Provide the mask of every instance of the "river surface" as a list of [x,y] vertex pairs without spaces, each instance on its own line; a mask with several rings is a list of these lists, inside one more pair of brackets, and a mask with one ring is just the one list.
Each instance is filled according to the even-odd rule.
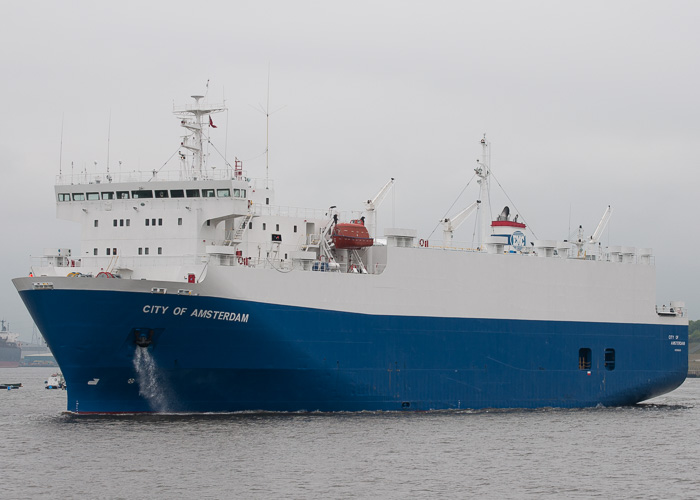
[[52,372],[51,368],[0,369],[0,382],[23,382],[24,388],[0,392],[0,495],[3,499],[36,498],[294,498],[554,498],[700,498],[700,379],[690,379],[674,392],[636,406],[614,408],[428,412],[424,413],[298,414],[259,413],[202,415],[76,416],[65,414],[66,392],[44,389],[44,381]]

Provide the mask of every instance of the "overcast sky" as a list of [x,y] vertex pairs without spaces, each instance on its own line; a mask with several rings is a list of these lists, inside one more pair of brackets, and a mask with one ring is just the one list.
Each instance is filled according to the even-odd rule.
[[[46,246],[79,249],[78,226],[55,219],[54,180],[58,173],[63,120],[62,171],[105,170],[108,139],[110,170],[150,170],[160,168],[178,148],[180,129],[171,107],[209,89],[209,100],[225,100],[230,112],[213,117],[219,126],[211,138],[219,150],[242,160],[250,177],[265,177],[265,116],[257,108],[265,103],[270,75],[270,177],[276,180],[278,204],[303,207],[358,209],[391,177],[397,178],[396,189],[379,211],[384,224],[415,228],[425,239],[456,200],[449,216],[477,199],[475,182],[457,199],[472,174],[484,132],[492,143],[492,168],[497,179],[538,238],[564,240],[579,223],[591,235],[608,203],[615,209],[603,243],[654,248],[659,304],[685,299],[692,319],[700,318],[697,205],[700,149],[700,67],[698,63],[700,3],[692,1],[462,1],[238,2],[4,2],[0,58],[3,119],[0,125],[2,252],[0,263],[0,313],[24,339],[31,339],[32,323],[9,279],[29,273],[30,255],[40,256]],[[511,203],[494,183],[492,210]],[[454,239],[470,242],[474,224],[465,222]],[[430,238],[437,243],[442,236],[439,228]],[[210,162],[224,164],[216,153]]]

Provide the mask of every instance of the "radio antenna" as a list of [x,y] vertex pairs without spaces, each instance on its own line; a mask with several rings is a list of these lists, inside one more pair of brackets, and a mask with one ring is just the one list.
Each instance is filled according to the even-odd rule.
[[269,108],[270,82],[270,63],[268,63],[268,70],[267,101],[265,110],[266,118],[266,189],[270,188],[269,187],[269,115],[270,117]]
[[64,113],[62,113],[62,118],[61,135],[60,142],[59,163],[59,175],[63,174],[62,173],[62,149],[63,143],[64,123]]
[[265,179],[266,183],[266,190],[269,186],[269,121],[271,115],[283,109],[286,105],[283,106],[271,112],[269,107],[270,97],[270,66],[268,63],[268,77],[267,100],[266,107],[263,107],[260,103],[258,109],[251,105],[255,109],[257,109],[263,113],[266,117],[266,148],[265,152],[266,160],[266,175]]
[[107,152],[107,164],[106,171],[108,175],[109,173],[109,164],[110,148],[111,128],[111,108],[109,112],[108,129]]
[[223,104],[226,109],[226,115],[225,138],[225,148],[224,157],[225,163],[228,167],[227,154],[228,134],[229,112],[228,108],[226,107],[225,90],[225,86],[222,90],[222,92]]

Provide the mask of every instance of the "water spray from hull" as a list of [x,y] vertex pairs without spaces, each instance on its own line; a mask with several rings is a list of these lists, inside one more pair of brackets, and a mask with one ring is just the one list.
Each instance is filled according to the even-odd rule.
[[170,392],[165,382],[163,374],[151,354],[149,347],[152,343],[153,339],[153,330],[135,332],[135,343],[137,347],[135,349],[133,363],[136,374],[136,379],[139,389],[139,394],[147,400],[152,410],[156,412],[167,412],[171,411],[169,402],[171,399],[169,396]]

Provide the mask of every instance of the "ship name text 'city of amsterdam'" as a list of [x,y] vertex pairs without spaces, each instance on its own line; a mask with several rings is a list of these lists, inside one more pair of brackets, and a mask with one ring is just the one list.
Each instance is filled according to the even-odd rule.
[[226,311],[219,311],[207,309],[193,309],[190,313],[187,307],[174,307],[158,305],[145,305],[142,310],[144,314],[163,314],[161,315],[171,314],[175,316],[187,316],[208,319],[213,319],[223,321],[227,321],[247,323],[249,319],[249,314],[245,314]]

